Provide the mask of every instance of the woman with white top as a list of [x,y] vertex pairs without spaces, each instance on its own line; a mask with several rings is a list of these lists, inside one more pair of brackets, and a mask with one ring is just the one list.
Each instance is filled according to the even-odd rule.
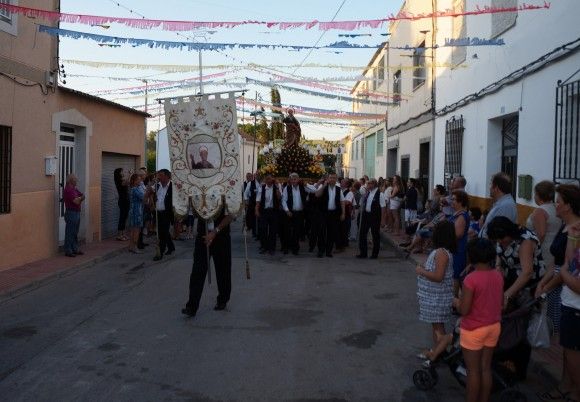
[[392,229],[393,225],[393,221],[392,217],[390,213],[390,200],[392,196],[393,187],[392,186],[392,182],[390,178],[388,178],[385,182],[384,198],[385,198],[387,208],[386,221],[386,230],[389,231]]

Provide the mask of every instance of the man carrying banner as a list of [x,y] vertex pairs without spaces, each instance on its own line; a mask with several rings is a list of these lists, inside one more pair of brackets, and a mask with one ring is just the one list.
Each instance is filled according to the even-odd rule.
[[195,242],[193,265],[189,285],[189,299],[182,313],[191,317],[196,316],[204,286],[205,279],[207,274],[209,260],[213,258],[218,289],[217,301],[214,310],[224,310],[230,298],[231,288],[231,247],[230,224],[233,220],[233,216],[227,213],[224,202],[221,211],[216,220],[208,220],[198,219],[197,235]]

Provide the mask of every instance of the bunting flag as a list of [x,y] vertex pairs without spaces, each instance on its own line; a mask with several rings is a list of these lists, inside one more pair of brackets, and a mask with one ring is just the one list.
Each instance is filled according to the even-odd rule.
[[[168,73],[187,72],[199,71],[199,65],[187,65],[153,64],[121,63],[110,62],[90,61],[71,59],[60,59],[64,63],[78,65],[96,68],[135,69],[164,71]],[[203,69],[220,69],[222,70],[240,68],[285,68],[289,69],[302,68],[332,69],[334,70],[353,71],[374,70],[380,68],[377,66],[354,66],[335,64],[329,64],[307,63],[303,65],[295,64],[289,65],[261,64],[249,63],[243,65],[229,64],[207,65],[203,64]],[[428,68],[434,67],[439,68],[468,68],[467,64],[454,65],[450,63],[436,63],[435,65],[427,63],[425,66],[392,66],[388,67],[389,70],[397,71],[401,69],[406,70]],[[387,66],[382,69],[387,70]]]
[[366,45],[352,44],[345,41],[341,41],[322,46],[308,46],[277,44],[257,44],[235,43],[222,43],[188,42],[164,41],[138,38],[115,37],[57,28],[43,25],[38,25],[39,32],[45,33],[54,36],[68,37],[74,39],[86,39],[95,41],[101,43],[124,44],[128,44],[134,47],[143,46],[147,46],[151,48],[176,49],[182,50],[197,51],[203,50],[208,51],[214,51],[231,49],[236,48],[245,49],[249,48],[266,49],[273,49],[280,48],[296,50],[321,49],[329,48],[344,49],[375,49],[383,47],[383,43],[375,45]]
[[[166,81],[153,84],[149,84],[131,87],[103,90],[92,93],[93,95],[97,96],[120,93],[138,93],[146,91],[144,90],[153,91],[171,88],[189,87],[193,84],[199,85],[200,77],[199,77],[193,77],[178,81]],[[201,77],[201,81],[222,77],[224,77],[228,72],[222,72],[220,73],[212,74]]]
[[340,117],[346,119],[354,119],[358,118],[363,119],[380,119],[384,118],[384,114],[361,113],[340,111],[336,110],[322,109],[296,105],[279,106],[275,106],[269,103],[261,102],[246,98],[237,100],[238,104],[243,103],[258,107],[262,107],[280,111],[286,113],[290,109],[294,110],[294,114],[297,115],[309,113],[321,115],[323,117]]
[[166,123],[168,134],[172,176],[174,187],[173,205],[177,214],[186,216],[190,197],[194,209],[201,218],[205,220],[216,218],[221,212],[224,205],[228,214],[238,214],[242,205],[242,183],[239,154],[240,148],[234,92],[229,92],[224,99],[218,94],[212,100],[206,95],[200,97],[192,96],[165,100],[164,105]]
[[291,87],[284,85],[275,84],[246,77],[246,83],[258,85],[270,88],[275,85],[277,87],[285,89],[292,92],[297,92],[315,96],[325,97],[326,98],[340,100],[350,102],[357,102],[363,104],[377,105],[386,106],[393,105],[397,105],[398,103],[378,101],[363,99],[359,98],[355,98],[348,96],[337,95],[325,93],[303,89],[299,88]]
[[493,7],[476,5],[474,10],[466,11],[456,11],[449,9],[427,13],[416,14],[402,10],[396,15],[392,14],[385,18],[368,20],[338,21],[328,21],[324,22],[316,20],[291,22],[245,20],[247,21],[177,21],[140,18],[127,18],[108,16],[101,16],[65,13],[18,6],[0,2],[0,9],[8,13],[20,14],[30,18],[40,18],[48,21],[74,23],[90,25],[104,25],[114,23],[121,24],[132,28],[145,29],[160,28],[167,31],[189,31],[197,29],[209,29],[224,28],[229,29],[244,25],[258,25],[282,30],[303,28],[308,30],[317,27],[321,31],[335,30],[352,31],[366,28],[375,29],[383,28],[386,23],[394,21],[405,20],[412,21],[424,19],[478,15],[550,9],[550,2],[544,1],[543,4],[529,4],[525,3],[512,7]]

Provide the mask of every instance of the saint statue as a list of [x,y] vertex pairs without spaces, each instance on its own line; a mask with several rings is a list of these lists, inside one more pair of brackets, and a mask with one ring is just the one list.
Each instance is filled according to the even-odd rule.
[[286,129],[285,142],[284,147],[289,148],[298,146],[301,138],[301,131],[300,124],[296,118],[294,117],[294,113],[293,109],[288,109],[288,114],[283,120],[284,125],[285,123]]

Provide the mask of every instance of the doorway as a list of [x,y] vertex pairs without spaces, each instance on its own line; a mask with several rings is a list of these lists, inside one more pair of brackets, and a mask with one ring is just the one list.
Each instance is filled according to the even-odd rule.
[[66,184],[67,176],[75,171],[75,128],[73,127],[61,126],[59,137],[58,149],[59,171],[58,185],[59,189],[59,208],[58,231],[58,237],[59,245],[64,244],[65,232],[65,206],[63,196],[63,191]]
[[430,157],[430,142],[424,142],[420,144],[419,163],[419,175],[418,179],[424,191],[429,191],[429,179]]
[[519,115],[515,113],[515,115],[502,119],[502,148],[501,171],[508,175],[510,177],[512,184],[512,195],[516,200],[517,174],[518,140],[519,122]]

